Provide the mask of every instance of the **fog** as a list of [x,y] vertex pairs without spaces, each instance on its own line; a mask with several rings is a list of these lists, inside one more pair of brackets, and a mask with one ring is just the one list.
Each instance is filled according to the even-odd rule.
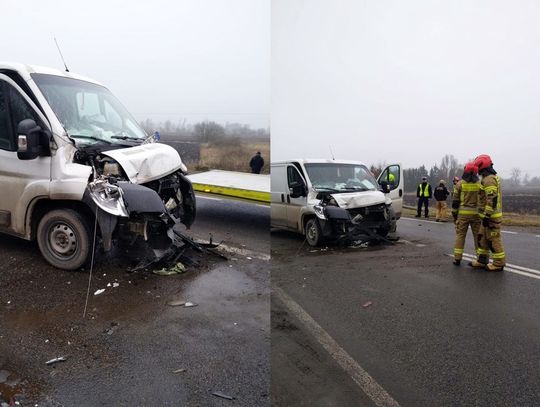
[[508,177],[512,168],[519,167],[524,174],[540,176],[540,114],[540,47],[540,3],[533,1],[441,1],[273,0],[272,8],[272,160],[280,160],[297,157],[330,157],[330,145],[336,157],[361,160],[369,164],[380,162],[401,162],[406,168],[439,163],[444,154],[453,154],[461,163],[482,153],[490,154],[500,175]]
[[238,122],[264,128],[269,127],[270,81],[270,4],[268,0],[155,0],[144,2],[128,2],[109,0],[95,0],[91,2],[61,1],[22,1],[2,0],[2,23],[0,27],[0,61],[12,61],[63,68],[53,37],[57,38],[70,71],[91,77],[101,82],[113,91],[139,121],[149,117],[155,121],[188,121],[213,120],[221,123]]

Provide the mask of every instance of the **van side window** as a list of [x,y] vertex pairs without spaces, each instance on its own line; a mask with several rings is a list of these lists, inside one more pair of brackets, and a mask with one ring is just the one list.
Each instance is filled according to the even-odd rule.
[[13,140],[15,140],[17,135],[17,128],[19,123],[23,120],[27,119],[31,119],[35,121],[39,126],[41,123],[41,121],[28,102],[24,98],[16,89],[11,86],[7,85],[10,104],[11,117],[11,121],[13,134]]
[[7,104],[6,87],[4,83],[0,81],[0,149],[10,151],[14,151],[14,139],[9,118],[9,112]]
[[288,166],[287,169],[287,173],[288,185],[290,188],[294,186],[303,185],[305,184],[300,174],[296,168],[292,166]]
[[391,190],[396,189],[400,182],[400,167],[397,165],[392,165],[385,169],[385,170],[381,175],[379,179],[380,183],[381,181],[385,181],[388,183],[390,191]]

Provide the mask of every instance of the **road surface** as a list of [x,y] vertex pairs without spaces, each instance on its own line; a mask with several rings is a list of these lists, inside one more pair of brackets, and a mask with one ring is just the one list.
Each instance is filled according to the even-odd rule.
[[[64,272],[51,267],[40,257],[36,244],[0,235],[0,403],[13,398],[24,405],[55,406],[137,405],[168,406],[238,406],[269,405],[269,238],[269,208],[244,203],[198,199],[198,217],[190,234],[205,240],[212,234],[215,241],[224,241],[221,249],[229,258],[228,262],[215,258],[197,257],[202,266],[189,269],[186,274],[166,277],[147,273],[126,273],[128,261],[116,256],[99,256],[93,275],[87,319],[82,319],[89,272]],[[167,305],[172,301],[192,301],[198,305],[191,308]],[[48,366],[46,361],[64,355],[67,361]],[[215,391],[234,397],[232,401],[214,396]],[[98,296],[92,295],[100,287],[107,290]],[[116,289],[107,285],[117,282]]]
[[[365,405],[444,406],[475,405],[479,406],[540,405],[540,261],[540,230],[506,228],[503,239],[509,262],[514,266],[501,273],[474,271],[465,265],[452,266],[453,224],[403,218],[397,227],[402,241],[394,245],[351,249],[314,249],[303,244],[303,238],[289,232],[277,231],[272,232],[272,390],[273,406]],[[474,253],[470,235],[465,253]]]

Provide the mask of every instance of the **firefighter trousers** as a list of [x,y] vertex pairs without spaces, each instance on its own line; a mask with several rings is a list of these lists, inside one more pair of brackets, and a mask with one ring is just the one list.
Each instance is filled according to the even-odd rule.
[[454,248],[454,260],[461,260],[463,255],[465,242],[469,227],[470,227],[473,237],[476,253],[478,257],[480,255],[479,250],[479,242],[478,237],[481,227],[481,221],[478,215],[458,215],[455,225],[456,231],[456,238]]
[[447,214],[447,206],[448,208],[446,201],[437,201],[436,204],[436,220],[446,220]]
[[486,264],[488,263],[490,254],[493,260],[493,265],[496,266],[501,267],[505,266],[506,262],[505,254],[501,236],[501,220],[497,221],[491,220],[488,227],[481,226],[478,238],[478,246],[479,262]]

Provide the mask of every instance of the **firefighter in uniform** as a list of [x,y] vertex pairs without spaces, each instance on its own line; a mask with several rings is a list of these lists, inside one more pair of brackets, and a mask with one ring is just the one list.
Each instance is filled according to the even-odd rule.
[[[501,181],[493,167],[493,163],[489,155],[481,155],[476,158],[474,162],[477,167],[482,178],[481,183],[481,188],[479,196],[479,213],[482,223],[478,239],[479,246],[478,253],[479,255],[477,260],[472,262],[471,266],[475,268],[484,268],[489,271],[502,271],[506,263],[506,259],[501,237],[502,209],[502,202]],[[489,263],[490,252],[493,260],[492,264]]]
[[479,193],[481,186],[478,176],[478,169],[472,161],[465,166],[462,180],[456,183],[453,190],[452,201],[452,214],[454,219],[456,231],[456,238],[454,248],[454,259],[453,264],[459,266],[463,255],[466,236],[470,226],[473,235],[475,248],[478,256],[478,236],[481,225],[481,222],[478,211],[478,205]]

